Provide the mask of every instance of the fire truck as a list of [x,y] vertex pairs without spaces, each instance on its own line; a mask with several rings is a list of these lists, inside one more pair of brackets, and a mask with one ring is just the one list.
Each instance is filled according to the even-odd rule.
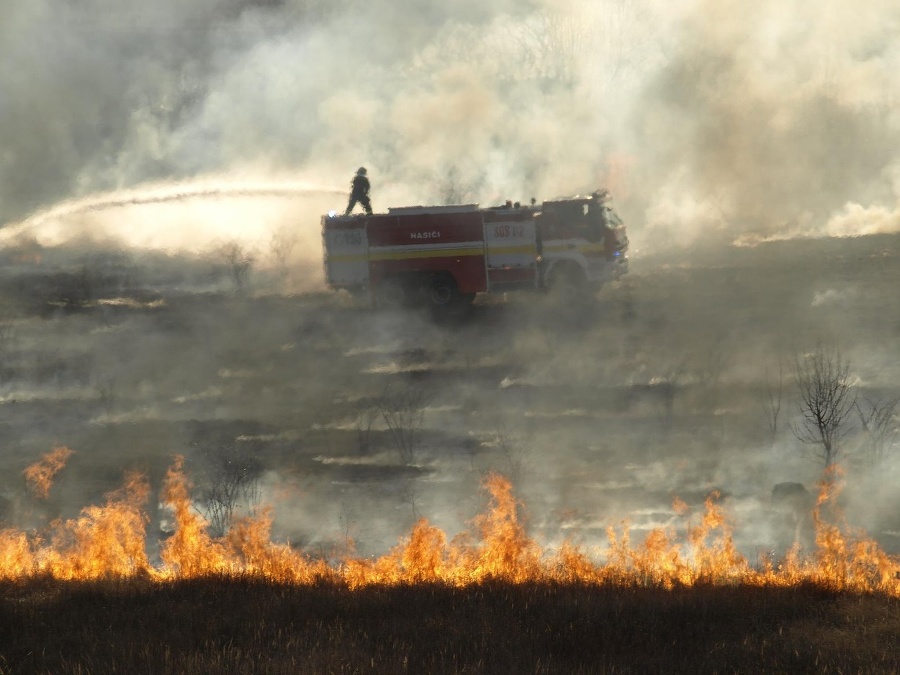
[[477,204],[389,208],[387,213],[364,215],[338,215],[333,212],[322,217],[325,276],[329,288],[344,289],[380,307],[424,305],[440,311],[468,306],[478,294],[502,293],[522,289],[558,293],[563,298],[586,298],[601,285],[617,278],[627,271],[627,238],[625,226],[609,204],[610,196],[605,190],[585,196],[575,196],[525,205],[510,202],[498,207],[480,208]]

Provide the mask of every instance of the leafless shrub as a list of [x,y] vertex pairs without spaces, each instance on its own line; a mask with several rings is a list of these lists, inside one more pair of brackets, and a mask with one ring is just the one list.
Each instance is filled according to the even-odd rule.
[[817,446],[817,454],[823,461],[826,468],[834,464],[840,452],[840,441],[849,430],[848,419],[856,403],[856,392],[849,379],[850,371],[850,361],[844,358],[839,349],[820,344],[813,353],[795,356],[794,369],[800,397],[799,409],[800,419],[792,424],[792,430],[796,438],[806,444]]
[[105,377],[97,386],[98,396],[100,405],[107,417],[112,416],[115,411],[117,398],[117,383],[115,379],[111,377]]
[[673,427],[675,403],[680,384],[688,370],[687,361],[683,358],[670,361],[661,369],[660,374],[652,379],[650,385],[656,393],[661,404],[664,430],[668,433]]
[[380,401],[379,409],[402,461],[408,465],[414,461],[419,441],[424,414],[424,408],[428,397],[422,388],[414,385],[401,388],[387,388]]
[[774,445],[778,435],[780,418],[782,410],[784,394],[784,364],[780,360],[777,371],[777,378],[769,373],[769,368],[765,370],[764,390],[761,404],[771,444]]
[[862,407],[857,399],[854,405],[863,431],[862,451],[864,456],[871,466],[876,467],[883,463],[900,438],[900,430],[896,416],[897,407],[900,403],[900,398],[896,398],[885,401],[874,401],[866,398]]
[[293,251],[298,241],[297,234],[287,228],[281,228],[273,233],[269,241],[269,255],[278,278],[283,281],[287,278],[289,269],[289,262]]
[[414,477],[404,483],[401,494],[402,502],[410,507],[413,521],[417,521],[421,517],[421,513],[419,507],[421,492],[418,484]]
[[197,474],[198,496],[212,536],[222,536],[227,532],[238,509],[243,507],[250,511],[258,505],[260,498],[260,482],[263,466],[257,455],[256,443],[236,440],[229,443],[200,443],[197,449],[198,470]]
[[519,53],[523,59],[520,66],[548,80],[571,85],[574,80],[580,55],[588,48],[590,28],[577,18],[560,12],[543,11],[534,15],[532,21],[523,24],[511,35],[519,42],[521,49]]
[[342,550],[336,552],[338,558],[344,560],[352,556],[356,553],[356,537],[358,529],[355,509],[347,501],[341,502],[341,508],[338,517],[342,540],[341,544]]
[[241,242],[233,241],[225,244],[220,247],[217,252],[217,256],[226,267],[229,277],[233,283],[236,291],[240,292],[244,291],[255,260],[254,256]]
[[377,407],[364,403],[358,403],[355,408],[355,424],[357,443],[357,449],[360,454],[368,454],[371,450],[371,432],[375,421],[383,412]]
[[505,419],[500,419],[492,431],[490,445],[498,450],[504,461],[503,474],[515,485],[519,484],[526,470],[532,451],[532,445],[527,434],[522,430],[517,430],[511,427]]

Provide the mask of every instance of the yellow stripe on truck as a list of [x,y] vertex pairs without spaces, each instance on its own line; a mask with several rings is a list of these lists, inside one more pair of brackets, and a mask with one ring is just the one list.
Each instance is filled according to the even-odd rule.
[[583,254],[598,253],[605,253],[606,250],[604,244],[582,244],[571,247],[568,245],[548,245],[544,244],[544,251],[551,252],[555,252],[576,251]]
[[489,246],[487,250],[488,254],[492,256],[497,255],[533,254],[536,254],[536,247],[532,245],[533,246],[522,246],[500,247]]
[[483,256],[485,251],[481,248],[470,248],[421,249],[410,251],[402,251],[380,252],[370,250],[369,256],[369,260],[374,261],[422,258],[452,257],[473,256]]
[[455,257],[472,256],[484,256],[484,249],[462,248],[457,249],[449,248],[439,249],[419,250],[398,252],[370,252],[368,256],[363,254],[328,255],[327,261],[331,263],[339,263],[373,261],[397,260],[419,258]]
[[364,262],[369,258],[364,254],[347,254],[343,255],[326,255],[326,263],[341,263]]
[[[338,263],[395,260],[418,258],[481,256],[486,252],[482,248],[468,248],[418,249],[410,251],[371,251],[368,256],[364,253],[356,254],[331,255],[327,258],[329,262]],[[544,245],[544,251],[550,253],[556,253],[570,251],[574,251],[584,254],[605,254],[606,250],[603,244],[583,244],[572,248],[567,245]],[[486,251],[489,256],[505,255],[530,254],[535,254],[535,247],[531,246],[506,247],[498,248],[489,246]]]

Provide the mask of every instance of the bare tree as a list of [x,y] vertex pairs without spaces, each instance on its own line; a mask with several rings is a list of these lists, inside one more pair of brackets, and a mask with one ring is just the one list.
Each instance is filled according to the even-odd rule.
[[290,258],[298,240],[296,233],[286,228],[282,228],[273,233],[269,241],[269,255],[272,261],[277,277],[283,284],[289,276]]
[[222,245],[217,251],[217,255],[226,268],[231,279],[234,284],[236,292],[240,293],[244,290],[256,257],[236,240]]
[[408,464],[414,461],[419,441],[424,414],[423,408],[427,401],[427,396],[421,387],[411,385],[401,389],[386,389],[379,406],[381,414],[387,426],[391,436],[403,462]]
[[492,438],[490,444],[500,452],[506,464],[503,474],[515,485],[519,484],[526,469],[531,452],[531,444],[527,435],[521,431],[516,431],[509,426],[505,420],[501,418],[492,432]]
[[360,454],[365,455],[369,454],[372,448],[371,437],[372,428],[375,421],[381,413],[380,409],[364,402],[358,402],[354,408],[355,416],[354,420],[357,440],[357,449]]
[[850,361],[844,358],[839,349],[819,344],[813,353],[795,357],[794,367],[800,398],[799,409],[800,419],[792,424],[792,430],[797,439],[804,443],[818,447],[818,454],[827,469],[835,463],[840,451],[839,443],[849,430],[848,419],[856,403],[855,389],[849,380]]
[[408,505],[410,508],[413,521],[417,521],[421,516],[419,508],[421,493],[415,477],[412,477],[404,483],[401,493],[402,502]]
[[862,451],[867,461],[873,466],[877,466],[883,463],[900,436],[900,429],[895,415],[897,408],[900,403],[900,397],[885,401],[873,401],[865,398],[865,411],[857,399],[855,406],[863,431]]
[[340,526],[342,540],[341,545],[342,550],[337,553],[340,558],[345,559],[354,555],[356,551],[356,536],[358,528],[355,509],[347,502],[343,500],[338,518]]
[[765,416],[770,438],[770,443],[774,446],[778,434],[780,418],[783,404],[784,386],[784,365],[782,361],[779,361],[777,376],[777,380],[770,376],[768,368],[766,368],[765,375],[765,384],[764,397],[761,405]]
[[650,383],[651,388],[658,394],[662,409],[662,415],[665,433],[669,434],[672,430],[676,397],[684,377],[688,369],[686,358],[679,358],[669,362],[661,369],[661,374],[652,379]]
[[258,505],[260,497],[259,482],[264,468],[258,456],[260,446],[254,441],[227,437],[223,434],[217,438],[214,433],[211,438],[203,438],[194,441],[198,497],[213,536],[222,536],[227,532],[237,511],[242,507],[249,511]]
[[536,55],[533,65],[535,72],[549,81],[558,81],[571,85],[577,77],[577,70],[581,57],[588,42],[588,29],[577,17],[567,13],[545,11],[535,14],[531,22],[524,23],[522,40],[525,54],[530,52]]

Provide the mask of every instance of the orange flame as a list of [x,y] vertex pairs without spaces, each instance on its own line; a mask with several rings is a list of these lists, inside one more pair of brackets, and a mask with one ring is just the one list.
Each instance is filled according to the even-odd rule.
[[855,531],[846,524],[844,515],[837,501],[843,489],[843,471],[839,466],[833,465],[827,469],[824,479],[819,484],[820,489],[813,515],[815,525],[817,552],[816,581],[840,589],[868,590],[873,587],[884,586],[898,586],[898,563],[881,550],[877,543],[867,538],[863,532]]
[[92,506],[84,508],[80,517],[70,521],[54,523],[55,528],[50,549],[41,552],[40,559],[45,571],[59,579],[90,579],[108,577],[126,577],[147,575],[151,571],[145,548],[147,515],[142,511],[149,495],[149,485],[145,477],[136,473],[126,475],[125,487],[108,495],[106,504],[102,507]]
[[184,457],[178,456],[167,472],[162,493],[162,500],[173,509],[176,526],[174,534],[164,542],[160,554],[168,576],[193,577],[212,574],[219,574],[237,571],[230,563],[223,543],[213,540],[205,530],[206,524],[200,515],[193,511],[189,493],[193,486],[183,472]]
[[63,468],[74,451],[64,446],[60,446],[45,455],[37,462],[26,468],[23,472],[27,484],[34,495],[39,498],[44,499],[48,498],[54,476]]
[[147,517],[143,510],[150,492],[145,477],[130,473],[123,488],[107,495],[105,505],[85,507],[77,519],[51,523],[49,537],[12,529],[0,531],[0,579],[21,579],[43,574],[62,579],[81,579],[147,577],[168,580],[216,575],[261,577],[285,583],[306,584],[328,579],[354,588],[374,584],[409,584],[432,583],[462,586],[495,579],[515,583],[542,581],[658,586],[664,588],[705,584],[790,585],[808,581],[837,589],[886,593],[900,598],[900,561],[884,553],[873,541],[848,528],[835,504],[841,488],[838,471],[828,473],[822,483],[814,516],[816,552],[804,558],[797,545],[779,565],[767,560],[758,568],[751,567],[734,545],[732,528],[715,492],[707,498],[702,513],[695,513],[679,499],[673,506],[681,527],[655,528],[638,544],[632,544],[628,525],[608,528],[605,561],[600,563],[568,541],[555,552],[543,550],[527,533],[521,517],[523,506],[514,496],[509,480],[492,473],[483,481],[489,507],[472,521],[472,529],[449,541],[445,533],[422,518],[392,551],[377,559],[344,558],[337,566],[309,558],[288,545],[271,541],[272,511],[267,507],[236,521],[223,538],[211,538],[204,520],[193,507],[190,496],[192,485],[183,472],[183,458],[177,457],[167,473],[161,499],[172,509],[176,531],[160,546],[161,567],[150,565],[145,549]]

